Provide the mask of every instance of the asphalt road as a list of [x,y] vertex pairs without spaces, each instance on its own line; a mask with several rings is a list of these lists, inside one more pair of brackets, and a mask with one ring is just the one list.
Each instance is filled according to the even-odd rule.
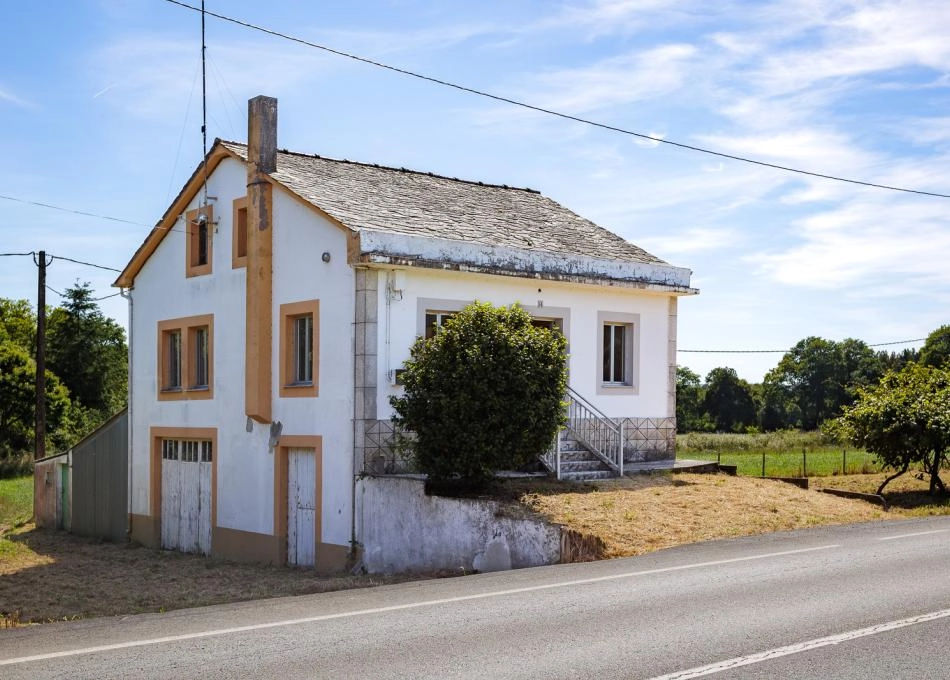
[[540,568],[156,614],[58,624],[0,632],[0,678],[301,678],[847,678],[947,678],[950,670],[950,516],[807,530],[686,546],[638,558]]

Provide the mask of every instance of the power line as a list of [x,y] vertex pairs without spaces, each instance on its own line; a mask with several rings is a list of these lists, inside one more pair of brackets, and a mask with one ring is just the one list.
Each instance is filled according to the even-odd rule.
[[50,204],[22,199],[5,195],[0,195],[0,199],[51,209],[74,214],[102,219],[140,226],[150,226],[145,224],[125,219],[67,208]]
[[[779,353],[783,354],[791,351],[791,349],[775,350],[711,350],[689,349],[678,349],[677,352],[688,353],[725,354],[760,354]],[[927,338],[920,338],[906,340],[867,344],[866,347],[878,347],[923,342]]]
[[71,262],[77,264],[93,267],[99,269],[121,273],[122,270],[106,266],[77,260],[62,256],[49,255],[52,260],[62,260]]
[[418,73],[332,48],[231,17],[192,6],[178,0],[165,0],[172,4],[237,25],[353,60],[425,81],[523,108],[602,129],[709,155],[808,176],[886,190],[950,199],[950,194],[945,194],[899,187],[852,179],[790,167],[717,151],[653,136],[542,107]]
[[[51,262],[58,259],[71,262],[77,264],[120,273],[122,270],[106,266],[88,262],[76,260],[68,257],[54,255],[48,252],[47,254]],[[0,253],[0,256],[33,256],[35,261],[36,251],[28,251],[30,252],[14,253]]]
[[[90,298],[90,301],[95,302],[101,301],[107,299],[121,295],[121,291],[114,293],[95,298]],[[46,284],[46,289],[51,292],[61,297],[65,297],[64,293],[58,291]]]

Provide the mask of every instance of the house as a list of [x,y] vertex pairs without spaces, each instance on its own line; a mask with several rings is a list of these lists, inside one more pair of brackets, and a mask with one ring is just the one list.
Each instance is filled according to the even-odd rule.
[[569,340],[571,388],[596,408],[626,424],[627,457],[672,458],[675,427],[674,392],[677,298],[692,293],[689,270],[673,267],[534,191],[277,150],[276,100],[258,96],[249,102],[249,144],[218,141],[114,283],[128,292],[130,321],[129,481],[131,537],[145,544],[246,560],[341,568],[354,546],[357,476],[399,468],[391,446],[390,396],[399,392],[398,373],[413,341],[475,298],[498,304],[520,303],[540,322],[560,329]]

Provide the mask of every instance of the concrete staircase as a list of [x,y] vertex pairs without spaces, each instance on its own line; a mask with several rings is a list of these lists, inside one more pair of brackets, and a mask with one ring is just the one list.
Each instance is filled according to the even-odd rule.
[[560,435],[561,469],[562,478],[574,481],[589,481],[616,478],[618,474],[591,452],[582,444],[575,439],[565,430],[561,430]]

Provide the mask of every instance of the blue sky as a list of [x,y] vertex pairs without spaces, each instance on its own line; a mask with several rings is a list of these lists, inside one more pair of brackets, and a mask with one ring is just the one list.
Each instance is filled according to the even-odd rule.
[[[701,295],[680,302],[680,349],[783,350],[808,335],[880,343],[920,338],[950,320],[950,200],[817,179],[694,152],[545,115],[397,74],[208,17],[207,22],[208,138],[246,139],[246,99],[262,93],[279,98],[279,147],[535,189],[677,266],[689,267]],[[625,0],[505,1],[357,0],[341,2],[206,0],[208,10],[391,65],[651,136],[825,174],[937,193],[950,193],[950,3],[921,1],[778,0],[770,2]],[[201,158],[200,16],[163,0],[55,0],[50,3],[4,2],[1,84],[0,252],[39,251],[122,269]],[[715,366],[731,366],[749,381],[758,381],[782,354],[681,354],[678,361],[703,375]],[[0,257],[0,297],[36,299],[36,268],[28,257]],[[90,282],[100,296],[110,295],[114,273],[56,259],[48,270],[48,285],[58,292],[78,280]],[[104,312],[125,324],[125,301],[118,297],[101,300]],[[31,201],[127,220],[132,224],[42,208]]]

